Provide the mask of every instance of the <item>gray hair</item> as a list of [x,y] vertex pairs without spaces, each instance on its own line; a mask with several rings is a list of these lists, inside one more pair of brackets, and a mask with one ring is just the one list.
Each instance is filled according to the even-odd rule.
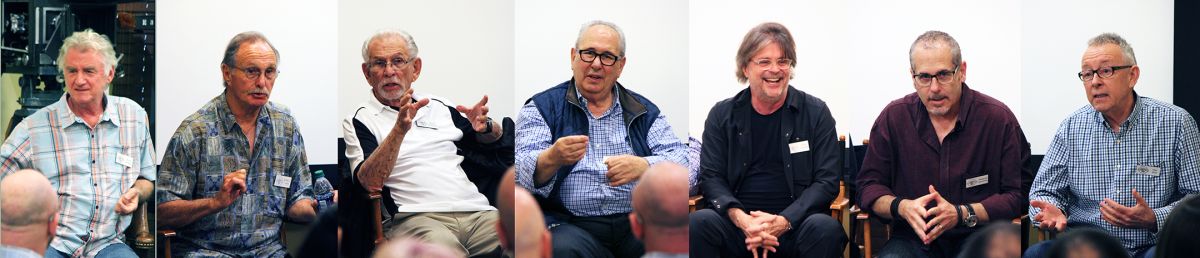
[[594,26],[605,26],[610,28],[616,31],[619,37],[618,51],[620,56],[625,56],[626,52],[626,44],[625,35],[622,30],[618,26],[613,23],[607,21],[599,20],[595,20],[584,23],[581,27],[577,39],[575,43],[575,47],[578,48],[581,41],[586,31],[590,28]]
[[962,63],[961,49],[957,41],[950,35],[942,31],[930,30],[919,36],[912,44],[909,51],[910,61],[910,69],[915,69],[915,64],[912,56],[917,47],[919,46],[925,49],[928,49],[936,47],[938,43],[943,43],[950,48],[953,64],[957,66]]
[[278,50],[269,41],[264,35],[259,32],[253,31],[246,31],[248,32],[243,32],[236,35],[232,38],[226,48],[222,62],[222,64],[231,67],[236,67],[236,54],[240,49],[241,45],[245,43],[258,42],[263,42],[270,46],[276,57],[276,62],[279,63],[280,56]]
[[415,59],[419,52],[418,47],[412,36],[405,31],[396,29],[386,29],[378,31],[369,38],[363,42],[362,49],[361,51],[364,63],[369,61],[368,51],[368,47],[371,42],[386,37],[400,37],[406,41],[408,52],[408,59]]
[[95,50],[100,55],[105,66],[104,73],[107,77],[117,67],[117,61],[116,54],[113,46],[106,36],[95,32],[91,29],[86,29],[82,31],[75,32],[70,36],[64,39],[61,47],[58,53],[57,64],[59,71],[65,74],[65,61],[66,55],[69,49],[84,50]]
[[1131,46],[1126,40],[1119,35],[1114,33],[1104,33],[1092,38],[1088,42],[1088,46],[1091,47],[1099,46],[1105,44],[1113,44],[1118,46],[1122,50],[1124,57],[1129,64],[1130,65],[1136,65],[1137,63],[1133,48]]
[[797,61],[796,45],[793,37],[789,30],[781,24],[773,22],[767,22],[756,26],[749,31],[745,36],[738,50],[736,57],[737,68],[735,72],[739,83],[746,83],[749,79],[742,71],[749,63],[754,54],[761,50],[771,43],[778,43],[782,49],[784,57],[791,60],[791,66],[794,67]]

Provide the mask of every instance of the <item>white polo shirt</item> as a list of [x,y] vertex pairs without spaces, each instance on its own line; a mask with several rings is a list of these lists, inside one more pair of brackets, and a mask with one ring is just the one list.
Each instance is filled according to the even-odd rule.
[[[384,183],[398,207],[398,212],[453,212],[495,210],[488,202],[486,198],[468,178],[460,165],[464,157],[457,154],[457,148],[454,142],[464,138],[463,132],[454,125],[451,110],[455,105],[448,101],[432,95],[414,94],[415,99],[430,98],[429,104],[418,110],[411,128],[405,136],[398,153],[398,157],[390,175]],[[381,146],[394,126],[398,115],[398,111],[381,103],[373,97],[347,116],[342,125],[346,144],[346,155],[350,162],[351,168],[357,168],[365,159],[362,147],[353,123],[356,119],[366,126]]]

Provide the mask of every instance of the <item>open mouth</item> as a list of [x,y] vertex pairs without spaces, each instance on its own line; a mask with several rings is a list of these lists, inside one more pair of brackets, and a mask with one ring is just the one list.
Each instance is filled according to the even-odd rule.
[[1092,96],[1093,100],[1097,100],[1106,99],[1110,96],[1107,94],[1095,94],[1093,95]]
[[398,83],[386,83],[381,87],[385,90],[397,90],[402,86]]
[[250,93],[250,96],[254,98],[264,99],[268,97],[270,95],[266,93]]

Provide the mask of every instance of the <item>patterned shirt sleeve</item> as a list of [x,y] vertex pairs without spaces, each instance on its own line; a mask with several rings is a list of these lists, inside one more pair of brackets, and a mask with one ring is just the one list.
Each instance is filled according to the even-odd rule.
[[689,165],[687,157],[687,146],[675,135],[666,119],[665,115],[660,113],[653,123],[648,134],[647,140],[653,155],[644,157],[651,166],[663,161],[669,161],[685,167]]
[[298,129],[293,131],[291,142],[292,150],[292,156],[288,159],[290,162],[288,170],[293,171],[291,185],[287,205],[289,209],[298,201],[307,199],[311,200],[315,200],[312,188],[312,176],[308,169],[305,149],[303,139]]
[[176,200],[189,200],[193,199],[193,188],[196,184],[195,178],[198,165],[194,163],[198,159],[191,153],[195,151],[191,147],[190,136],[191,132],[185,122],[170,139],[161,164],[160,180],[156,183],[156,196],[159,204]]
[[544,120],[534,103],[530,101],[522,107],[519,113],[515,134],[516,138],[515,164],[517,185],[529,190],[533,194],[541,196],[547,196],[553,187],[555,179],[553,178],[544,185],[535,188],[534,177],[538,156],[551,146],[551,134],[548,125]]
[[[1070,124],[1069,119],[1061,124],[1050,145],[1034,179],[1029,196],[1031,202],[1035,200],[1044,201],[1064,212],[1068,212],[1068,207],[1062,206],[1071,202],[1065,198],[1070,196],[1067,168],[1070,155]],[[1031,205],[1029,209],[1029,217],[1034,218],[1042,210]],[[1039,225],[1038,221],[1033,220],[1034,225]]]

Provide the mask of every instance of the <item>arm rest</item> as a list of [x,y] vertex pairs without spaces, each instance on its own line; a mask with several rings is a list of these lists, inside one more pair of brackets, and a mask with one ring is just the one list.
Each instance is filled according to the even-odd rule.
[[371,207],[374,218],[372,222],[374,227],[375,234],[375,238],[374,243],[377,245],[381,243],[385,240],[383,232],[382,217],[381,211],[382,207],[382,195],[379,193],[369,193],[368,196],[372,203]]
[[694,212],[696,209],[697,204],[703,199],[703,195],[693,195],[695,196],[690,196],[688,202],[689,208],[689,212]]

